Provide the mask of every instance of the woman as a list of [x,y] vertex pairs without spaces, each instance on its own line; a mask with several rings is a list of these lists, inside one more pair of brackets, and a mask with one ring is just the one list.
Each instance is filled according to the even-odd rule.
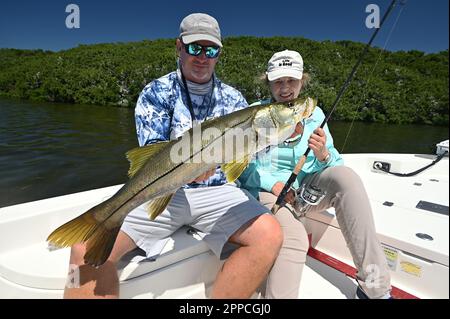
[[[297,125],[295,131],[287,141],[253,161],[239,179],[242,187],[246,188],[264,204],[271,209],[299,159],[310,146],[311,151],[293,187],[300,190],[303,186],[307,191],[312,186],[321,190],[324,196],[317,205],[310,205],[299,199],[291,189],[285,199],[286,204],[275,215],[283,230],[284,240],[280,253],[268,277],[265,298],[297,298],[301,276],[309,245],[307,233],[303,225],[297,218],[301,215],[334,207],[337,219],[358,271],[357,276],[358,283],[357,298],[390,298],[390,278],[385,256],[376,235],[370,203],[363,185],[358,175],[348,167],[343,166],[343,159],[333,145],[333,140],[327,125],[321,130],[320,125],[325,116],[320,108],[316,107],[312,115]],[[309,75],[303,72],[303,60],[299,52],[286,50],[274,54],[269,62],[265,77],[271,91],[272,99],[261,101],[254,104],[265,104],[273,101],[284,102],[297,98],[309,79]],[[308,97],[310,103],[314,101]]]

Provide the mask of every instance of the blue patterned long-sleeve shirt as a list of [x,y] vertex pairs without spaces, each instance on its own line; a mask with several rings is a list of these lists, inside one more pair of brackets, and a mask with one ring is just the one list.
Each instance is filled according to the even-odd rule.
[[[181,136],[192,127],[192,121],[187,102],[187,98],[186,91],[176,72],[172,72],[149,83],[143,90],[139,96],[135,110],[135,118],[138,141],[140,146],[143,146],[161,141],[166,141],[175,139]],[[195,118],[199,122],[224,115],[247,107],[248,103],[240,92],[230,86],[223,83],[214,76],[213,91],[203,96],[190,94]],[[192,183],[184,187],[215,186],[222,185],[227,182],[224,173],[218,168],[215,174],[203,183]]]

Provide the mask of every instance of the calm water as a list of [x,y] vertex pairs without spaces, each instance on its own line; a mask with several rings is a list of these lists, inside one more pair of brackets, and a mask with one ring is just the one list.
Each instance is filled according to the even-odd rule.
[[[128,163],[124,155],[127,150],[137,146],[133,110],[108,107],[86,106],[23,102],[0,99],[0,207],[86,190],[124,183],[127,178]],[[355,123],[344,147],[344,141],[351,124],[331,121],[329,125],[335,141],[335,145],[342,153],[375,152],[418,153],[433,153],[437,142],[448,139],[448,127],[441,127],[410,125],[405,126]]]

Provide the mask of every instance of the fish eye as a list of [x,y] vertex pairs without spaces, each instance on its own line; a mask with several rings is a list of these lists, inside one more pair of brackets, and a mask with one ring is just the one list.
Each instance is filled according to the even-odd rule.
[[294,106],[292,102],[289,102],[288,105],[288,107],[293,107]]

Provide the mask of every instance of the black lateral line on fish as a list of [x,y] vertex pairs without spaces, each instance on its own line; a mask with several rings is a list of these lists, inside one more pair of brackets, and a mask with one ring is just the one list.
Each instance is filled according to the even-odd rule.
[[[186,162],[182,162],[170,170],[166,172],[147,185],[143,187],[140,191],[133,195],[130,199],[126,200],[123,204],[116,208],[105,220],[105,221],[109,219],[115,212],[121,208],[126,204],[134,197],[152,185],[159,180],[172,172],[178,168]],[[251,115],[244,120],[224,130],[224,132],[218,137],[210,142],[209,144],[221,138],[225,135],[225,133],[239,125],[244,123],[249,120],[251,117]],[[200,153],[204,150],[204,147],[202,146],[201,150],[190,156],[189,159],[190,160],[196,155]]]

